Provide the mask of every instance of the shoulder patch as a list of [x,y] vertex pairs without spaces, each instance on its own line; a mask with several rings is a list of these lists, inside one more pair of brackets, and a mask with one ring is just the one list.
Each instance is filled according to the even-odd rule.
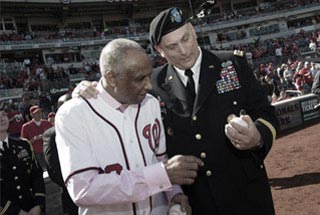
[[234,55],[236,56],[243,57],[244,56],[244,52],[240,50],[234,50]]

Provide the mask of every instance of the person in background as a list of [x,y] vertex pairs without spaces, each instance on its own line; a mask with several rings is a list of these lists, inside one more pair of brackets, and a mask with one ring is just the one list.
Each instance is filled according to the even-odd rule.
[[23,107],[22,106],[23,110],[23,120],[25,123],[31,120],[32,120],[32,118],[30,114],[30,109],[33,105],[37,105],[38,101],[37,99],[36,99],[32,96],[27,95],[23,95],[22,99]]
[[99,61],[101,78],[97,87],[98,92],[97,99],[76,98],[67,102],[59,108],[55,118],[56,138],[58,152],[62,174],[72,200],[79,206],[79,214],[143,214],[162,215],[167,213],[168,205],[180,204],[183,211],[192,214],[186,197],[178,184],[192,184],[197,175],[197,171],[203,163],[200,159],[194,156],[187,156],[177,155],[167,160],[164,129],[162,124],[159,103],[155,98],[147,93],[152,89],[151,82],[152,65],[148,56],[140,45],[132,40],[124,39],[115,39],[107,44],[102,50]]
[[[55,140],[56,134],[54,126],[44,132],[43,137],[43,152],[47,171],[51,180],[55,183],[61,187],[61,200],[63,213],[66,215],[78,215],[78,207],[74,203],[71,198],[68,192],[62,177],[59,159]],[[68,93],[61,96],[58,100],[58,108],[67,101],[71,99],[71,95]]]
[[9,124],[8,133],[13,137],[20,137],[20,134],[22,126],[24,123],[22,113],[18,110],[17,110],[12,102],[8,102],[6,110],[9,120]]
[[4,103],[0,103],[0,163],[1,175],[0,173],[1,201],[0,214],[9,215],[41,215],[41,210],[44,211],[45,201],[45,190],[44,181],[42,175],[42,171],[34,157],[32,146],[27,141],[12,137],[8,134],[7,130],[9,126],[9,119],[5,109]]
[[55,113],[54,112],[50,112],[48,115],[47,120],[54,126],[55,117]]
[[27,139],[32,144],[37,161],[39,163],[43,170],[45,170],[45,164],[43,154],[43,133],[53,125],[48,121],[44,119],[42,119],[42,109],[37,105],[33,105],[35,106],[30,107],[30,114],[32,118],[32,120],[24,124],[23,125],[21,131],[21,137]]
[[[199,168],[197,177],[192,184],[182,186],[184,192],[188,197],[192,210],[192,215],[244,215],[275,215],[273,201],[266,171],[264,161],[271,148],[279,129],[279,122],[276,116],[274,107],[270,105],[263,89],[256,79],[246,59],[244,52],[239,50],[231,51],[211,52],[199,47],[194,27],[179,8],[173,7],[159,13],[151,23],[149,32],[151,44],[168,62],[152,72],[153,95],[159,99],[166,137],[167,152],[170,158],[179,155],[192,155],[202,160],[204,165]],[[73,95],[81,94],[86,97],[97,97],[97,91],[87,82],[82,82],[75,88]],[[240,117],[241,124],[229,119],[235,115]]]

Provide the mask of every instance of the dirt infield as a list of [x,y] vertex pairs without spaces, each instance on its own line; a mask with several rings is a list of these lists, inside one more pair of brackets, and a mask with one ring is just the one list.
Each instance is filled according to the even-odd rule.
[[269,177],[273,195],[276,211],[276,215],[320,215],[320,123],[314,125],[287,135],[277,139],[272,149],[265,162]]

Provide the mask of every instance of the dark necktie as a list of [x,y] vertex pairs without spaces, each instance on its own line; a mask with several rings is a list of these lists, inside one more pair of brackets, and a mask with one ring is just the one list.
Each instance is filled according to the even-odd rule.
[[185,74],[188,78],[186,87],[188,94],[189,100],[190,98],[190,106],[193,107],[193,105],[196,93],[195,92],[195,83],[193,77],[193,73],[191,69],[187,69],[186,71],[185,69]]

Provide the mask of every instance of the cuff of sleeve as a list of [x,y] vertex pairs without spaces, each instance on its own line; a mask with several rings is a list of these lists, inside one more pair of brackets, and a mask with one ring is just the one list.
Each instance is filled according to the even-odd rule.
[[175,195],[179,194],[183,194],[182,188],[178,185],[174,185],[173,184],[172,189],[168,190],[165,192],[168,202],[172,202],[171,201]]
[[166,171],[162,162],[161,162],[151,165],[145,167],[143,171],[147,183],[150,189],[151,193],[151,195],[153,195],[157,193],[162,192],[172,187],[171,183],[169,179]]
[[35,197],[34,205],[39,205],[42,211],[44,209],[45,203],[45,194],[39,193],[37,193],[36,192]]
[[14,202],[9,201],[8,200],[2,209],[2,205],[0,211],[0,215],[11,214],[19,214],[20,209],[18,205],[13,203]]
[[261,135],[262,140],[264,144],[267,148],[271,148],[272,145],[276,138],[276,131],[272,124],[265,120],[261,118],[260,118],[256,120],[255,124],[257,128]]

